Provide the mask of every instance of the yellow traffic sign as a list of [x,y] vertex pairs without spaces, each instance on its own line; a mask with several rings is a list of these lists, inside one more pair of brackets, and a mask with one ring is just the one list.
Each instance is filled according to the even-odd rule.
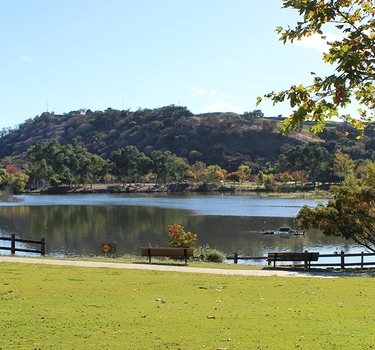
[[102,246],[102,251],[104,254],[108,254],[107,253],[115,255],[116,253],[116,242],[112,242],[114,243],[103,243]]
[[105,254],[106,253],[110,252],[111,248],[108,244],[103,244],[102,246],[102,250]]

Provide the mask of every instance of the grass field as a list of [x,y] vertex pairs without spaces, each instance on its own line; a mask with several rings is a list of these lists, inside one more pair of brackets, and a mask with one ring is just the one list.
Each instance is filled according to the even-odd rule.
[[311,278],[249,277],[102,268],[89,268],[9,263],[0,263],[0,349],[190,349],[371,349],[375,342],[375,317],[373,308],[375,297],[375,279],[368,277]]

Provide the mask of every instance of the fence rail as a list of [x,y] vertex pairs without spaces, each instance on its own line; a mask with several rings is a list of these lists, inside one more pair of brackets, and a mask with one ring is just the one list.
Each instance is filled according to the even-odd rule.
[[[22,239],[16,238],[15,234],[12,234],[11,237],[0,237],[0,241],[9,241],[11,242],[11,246],[0,246],[0,250],[5,250],[10,251],[12,255],[15,255],[17,251],[18,252],[37,253],[43,255],[41,256],[45,256],[45,240],[43,237],[40,241],[34,240]],[[24,248],[16,246],[16,243],[24,243],[38,245],[40,246],[40,249],[38,249]]]
[[[319,254],[319,259],[316,263],[311,262],[310,267],[338,267],[344,269],[347,267],[354,267],[356,266],[362,268],[370,266],[375,266],[375,253],[368,253],[364,252],[356,253],[346,253],[342,250],[340,253],[332,254]],[[229,260],[233,260],[234,264],[238,264],[239,259],[240,260],[267,261],[267,256],[255,257],[246,256],[242,256],[236,252],[231,256],[227,256],[226,259]],[[371,262],[368,259],[368,257],[373,257]]]

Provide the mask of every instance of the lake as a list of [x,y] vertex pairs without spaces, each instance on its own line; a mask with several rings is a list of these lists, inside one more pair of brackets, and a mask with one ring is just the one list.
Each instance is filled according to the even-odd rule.
[[188,230],[198,235],[198,245],[208,245],[221,251],[227,255],[237,252],[250,256],[264,256],[271,250],[316,251],[329,254],[336,251],[355,252],[364,250],[350,241],[334,237],[326,237],[316,230],[308,230],[304,236],[294,236],[283,238],[279,236],[262,234],[262,230],[274,230],[281,226],[295,227],[295,218],[302,205],[316,206],[320,200],[296,198],[265,197],[253,195],[241,195],[230,193],[216,194],[81,194],[59,195],[28,195],[16,196],[20,201],[9,203],[0,203],[0,235],[6,237],[13,233],[20,238],[40,240],[45,237],[47,254],[51,256],[78,257],[102,254],[101,249],[103,243],[117,242],[117,255],[140,255],[140,246],[168,246],[168,225],[175,223],[182,225]]

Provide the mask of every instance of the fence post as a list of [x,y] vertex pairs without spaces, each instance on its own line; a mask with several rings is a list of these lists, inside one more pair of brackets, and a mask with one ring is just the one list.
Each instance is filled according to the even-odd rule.
[[238,262],[238,253],[236,252],[234,252],[234,264],[237,264]]
[[364,253],[365,252],[361,251],[361,270],[363,268],[364,258]]
[[15,255],[16,247],[16,245],[15,234],[12,234],[11,237],[11,254],[14,255]]
[[44,256],[45,256],[45,238],[42,238],[41,241],[41,255]]
[[341,251],[340,256],[341,260],[340,258],[341,262],[341,269],[345,269],[345,255],[344,251]]

